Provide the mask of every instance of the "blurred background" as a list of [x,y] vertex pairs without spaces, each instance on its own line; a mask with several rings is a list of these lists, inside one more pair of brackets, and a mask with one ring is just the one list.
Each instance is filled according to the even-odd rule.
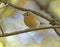
[[[60,38],[57,35],[53,29],[41,30],[41,32],[35,32],[36,31],[28,32],[28,33],[22,33],[22,34],[14,35],[14,36],[8,36],[8,37],[0,37],[0,47],[60,47]],[[24,16],[23,16],[24,12],[20,10],[11,7],[7,7],[7,9],[5,10],[6,12],[3,13],[1,14],[0,14],[0,17],[2,16],[5,17],[5,19],[3,18],[3,20],[0,18],[0,22],[3,21],[1,24],[3,24],[3,27],[5,27],[3,28],[4,29],[5,33],[15,32],[15,31],[20,31],[21,30],[27,29],[28,27],[24,24]],[[41,11],[40,8],[33,0],[19,0],[17,1],[17,0],[10,0],[11,2],[14,3],[14,1],[15,1],[15,3],[17,6],[24,7],[24,8],[29,8],[29,9],[35,10],[35,11],[38,11],[38,12]],[[48,26],[49,24],[48,24],[49,22],[44,19],[40,17],[41,22],[43,22],[45,26]],[[20,3],[20,4],[19,3]],[[19,5],[18,4],[19,4]],[[2,9],[1,9],[2,10]],[[0,31],[1,32],[1,31]]]

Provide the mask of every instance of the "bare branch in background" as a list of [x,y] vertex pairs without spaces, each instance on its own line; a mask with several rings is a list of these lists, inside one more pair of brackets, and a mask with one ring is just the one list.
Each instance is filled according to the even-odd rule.
[[[47,6],[44,6],[36,0],[34,0],[39,7],[40,5],[40,8],[44,10],[49,14],[52,16],[50,17],[54,19],[50,24],[54,25],[58,24],[56,25],[60,25],[60,23],[58,23],[58,19],[54,16],[56,15],[52,13],[48,10],[49,5],[52,0],[50,0],[47,4]],[[54,28],[54,29],[58,36],[60,36],[60,35],[56,28]]]
[[0,25],[0,29],[2,33],[2,36],[4,36],[4,32],[2,27]]
[[42,30],[55,28],[60,28],[60,26],[46,26],[48,27],[43,26],[45,27],[41,27],[35,28],[27,29],[19,31],[17,31],[9,33],[4,33],[4,36],[1,34],[0,33],[0,37],[7,37],[8,36],[20,34],[30,32],[38,30]]
[[37,12],[33,10],[24,8],[19,7],[14,4],[11,3],[3,0],[0,1],[6,4],[9,4],[7,5],[15,8],[19,10],[26,11],[30,11],[35,14],[49,21],[49,22],[53,22],[54,21],[51,17],[47,16],[44,15],[46,14],[39,12]]

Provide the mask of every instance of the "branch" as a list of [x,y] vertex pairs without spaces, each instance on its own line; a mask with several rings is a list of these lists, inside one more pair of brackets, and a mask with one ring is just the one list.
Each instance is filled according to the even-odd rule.
[[30,11],[35,14],[49,21],[49,22],[53,22],[54,21],[51,17],[47,16],[43,13],[34,11],[34,10],[23,8],[16,6],[16,5],[9,2],[8,1],[0,0],[2,2],[9,5],[10,6],[15,8],[19,10],[26,11]]
[[2,26],[0,26],[1,31],[3,36],[4,36],[4,32]]
[[[52,21],[53,24],[55,23],[55,24],[60,24],[60,23],[56,22],[59,21],[59,19],[57,19],[57,17],[55,17],[55,14],[51,12],[48,10],[49,5],[52,0],[49,1],[46,6],[43,6],[40,2],[40,1],[37,0],[34,0],[37,5],[40,6],[41,9],[45,10],[47,13],[50,14],[51,18],[55,19]],[[54,23],[53,22],[54,22]]]
[[49,26],[47,27],[43,26],[45,27],[41,27],[35,28],[27,29],[19,31],[17,31],[9,33],[5,33],[4,36],[1,34],[0,33],[0,37],[7,37],[8,36],[20,34],[30,32],[38,30],[42,30],[55,28],[60,28],[60,26]]
[[[46,6],[43,6],[38,0],[34,0],[39,7],[40,5],[40,8],[44,10],[49,14],[51,15],[51,18],[55,19],[51,22],[49,23],[53,25],[54,25],[58,24],[56,25],[60,25],[60,23],[58,23],[59,19],[58,20],[56,16],[55,18],[55,14],[51,13],[48,9],[49,5],[52,0],[49,1]],[[60,35],[56,28],[54,28],[54,29],[58,36],[60,36]]]

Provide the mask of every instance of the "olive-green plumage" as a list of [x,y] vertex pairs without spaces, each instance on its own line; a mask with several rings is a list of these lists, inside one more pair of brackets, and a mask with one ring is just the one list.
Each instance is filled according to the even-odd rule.
[[32,28],[40,26],[40,23],[37,18],[35,14],[29,11],[27,11],[24,15],[24,23],[30,28]]

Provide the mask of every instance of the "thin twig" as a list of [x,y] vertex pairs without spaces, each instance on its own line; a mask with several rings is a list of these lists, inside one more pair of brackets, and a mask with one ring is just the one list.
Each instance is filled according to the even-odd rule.
[[0,26],[1,32],[2,32],[2,36],[4,36],[4,32],[2,26]]
[[50,29],[55,28],[60,28],[60,26],[51,26],[45,27],[46,26],[42,27],[34,28],[22,30],[21,31],[17,31],[9,33],[5,33],[4,36],[1,34],[0,33],[0,37],[5,37],[9,36],[14,35],[25,33],[33,31],[40,30]]

